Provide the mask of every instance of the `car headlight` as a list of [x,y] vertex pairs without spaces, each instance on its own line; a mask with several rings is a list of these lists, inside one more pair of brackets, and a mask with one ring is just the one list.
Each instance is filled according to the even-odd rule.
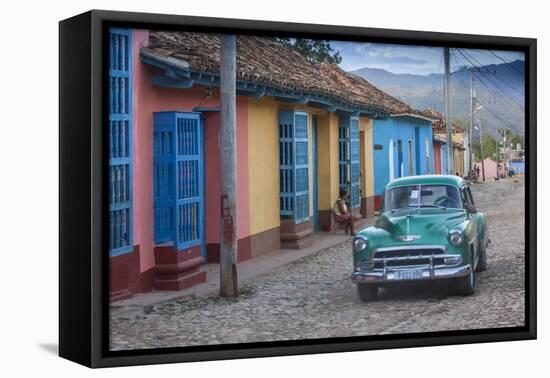
[[462,232],[457,230],[454,230],[449,233],[449,240],[452,245],[456,247],[462,245],[463,241],[463,236]]
[[367,239],[363,237],[358,237],[354,240],[353,245],[353,249],[358,252],[362,251],[366,249],[368,245]]
[[370,270],[374,268],[374,262],[371,260],[365,260],[367,261],[363,261],[358,264],[358,268],[361,270]]

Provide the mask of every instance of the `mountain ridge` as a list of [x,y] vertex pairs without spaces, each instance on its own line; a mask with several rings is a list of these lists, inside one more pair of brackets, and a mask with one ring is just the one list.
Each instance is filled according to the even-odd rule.
[[[481,67],[482,73],[474,71],[476,98],[476,102],[484,107],[477,116],[481,121],[485,132],[496,135],[499,128],[505,128],[524,135],[525,123],[524,119],[525,83],[523,72],[525,68],[524,61],[517,60],[512,62],[486,65]],[[443,91],[444,79],[443,74],[433,73],[426,75],[407,73],[396,74],[381,68],[364,67],[350,72],[367,80],[373,85],[415,108],[421,110],[430,108],[443,113],[445,108]],[[469,124],[470,88],[470,69],[465,66],[451,73],[451,103],[453,120],[463,124]]]

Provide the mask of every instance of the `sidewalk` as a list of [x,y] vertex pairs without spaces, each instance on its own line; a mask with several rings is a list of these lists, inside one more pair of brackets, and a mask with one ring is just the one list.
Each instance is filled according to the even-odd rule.
[[[314,241],[311,246],[301,249],[283,249],[275,250],[244,262],[238,264],[238,281],[240,287],[255,277],[268,273],[274,269],[318,252],[344,243],[352,237],[345,235],[344,230],[338,230],[332,233],[322,232],[315,233],[313,237]],[[154,291],[146,293],[140,293],[131,298],[109,304],[112,308],[132,306],[137,306],[141,307],[153,305],[163,302],[179,299],[186,297],[205,297],[219,292],[219,264],[206,264],[200,268],[202,271],[206,271],[206,282],[184,290],[176,291]],[[362,219],[356,222],[356,229],[359,230],[371,224],[374,219]]]

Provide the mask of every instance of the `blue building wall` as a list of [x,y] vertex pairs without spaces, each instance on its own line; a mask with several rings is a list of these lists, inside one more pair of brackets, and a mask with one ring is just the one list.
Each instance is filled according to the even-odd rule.
[[525,162],[523,161],[514,161],[512,162],[511,163],[511,168],[514,170],[515,174],[524,174],[525,172]]
[[[391,168],[393,167],[394,178],[405,176],[409,176],[411,164],[413,175],[433,173],[434,160],[432,126],[430,121],[420,119],[406,116],[408,117],[389,117],[385,119],[377,120],[373,120],[373,144],[377,148],[373,148],[374,158],[374,195],[381,195],[386,185],[390,180]],[[402,167],[399,166],[398,140],[402,142]],[[427,166],[426,155],[426,140],[428,145],[430,161],[429,167]],[[411,141],[412,147],[412,162],[409,158],[409,140]]]
[[443,144],[441,147],[441,152],[442,170],[442,174],[446,174],[447,170],[447,151],[446,144]]

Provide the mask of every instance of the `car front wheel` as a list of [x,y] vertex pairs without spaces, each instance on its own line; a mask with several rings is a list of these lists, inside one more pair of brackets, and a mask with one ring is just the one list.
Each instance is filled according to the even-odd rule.
[[365,302],[373,300],[377,297],[378,289],[378,287],[374,285],[370,284],[357,284],[357,288],[359,297],[361,301]]
[[472,262],[474,258],[470,257],[470,264],[471,268],[469,274],[465,276],[458,279],[456,283],[456,290],[459,295],[467,296],[473,294],[475,290],[476,280],[476,273],[473,268]]
[[478,263],[476,267],[476,272],[481,272],[486,270],[487,268],[487,254],[486,256],[487,243],[482,240],[481,243],[479,254]]

